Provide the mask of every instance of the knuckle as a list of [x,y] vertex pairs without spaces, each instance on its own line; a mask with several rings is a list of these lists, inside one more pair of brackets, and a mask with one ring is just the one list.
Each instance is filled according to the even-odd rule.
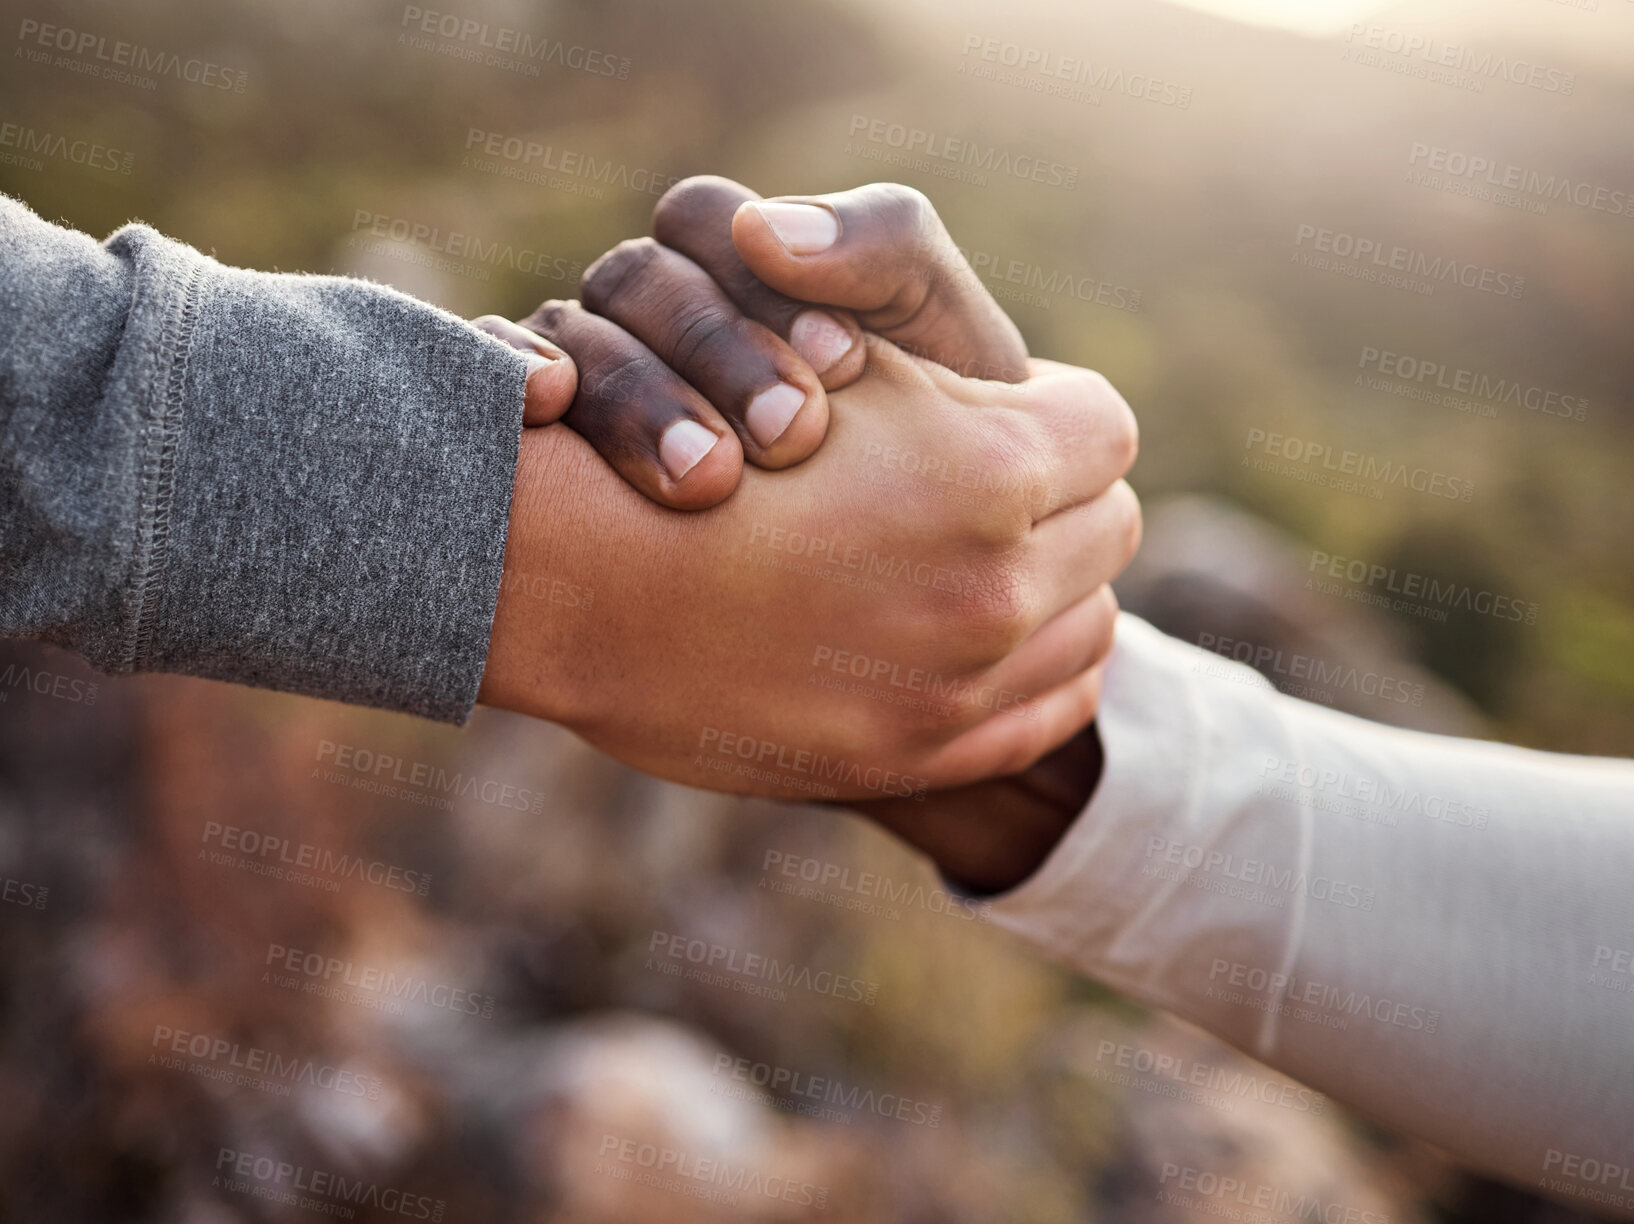
[[667,244],[677,234],[723,212],[730,214],[742,200],[751,198],[751,192],[731,180],[713,174],[687,177],[670,188],[655,205],[652,219],[653,231],[658,240]]
[[1110,584],[1103,584],[1093,595],[1094,604],[1091,630],[1092,642],[1089,652],[1089,666],[1095,666],[1105,661],[1111,652],[1119,606],[1116,595]]
[[1012,746],[996,770],[996,776],[1011,776],[1022,773],[1030,768],[1044,755],[1048,747],[1042,723],[1024,722],[1012,741]]
[[1108,444],[1115,455],[1118,470],[1122,475],[1131,470],[1138,456],[1140,439],[1138,421],[1132,409],[1123,397],[1104,376],[1097,373],[1110,413]]
[[894,297],[883,306],[893,320],[910,321],[945,288],[949,245],[936,210],[921,190],[899,183],[880,183],[867,188],[865,214],[872,237],[872,253],[886,273],[888,282],[895,285]]
[[1143,535],[1143,519],[1138,497],[1127,481],[1120,479],[1108,493],[1113,499],[1116,525],[1114,531],[1121,544],[1120,570],[1128,565],[1137,553]]
[[1097,592],[1096,596],[1098,605],[1098,609],[1108,637],[1120,611],[1120,604],[1115,589],[1109,584],[1104,584]]
[[563,336],[564,330],[568,327],[573,315],[579,308],[577,304],[552,298],[542,303],[522,321],[523,325],[554,342],[568,352]]
[[992,680],[996,658],[980,659],[953,683],[946,686],[950,691],[944,697],[941,722],[944,735],[950,730],[956,733],[958,728],[972,726],[983,721],[996,711],[996,688]]
[[651,359],[643,355],[627,353],[610,353],[581,367],[578,402],[588,408],[606,408],[636,402],[642,398],[642,388],[649,384],[657,372]]
[[899,238],[922,235],[925,230],[939,227],[940,221],[935,209],[928,197],[918,189],[898,182],[885,182],[870,186],[870,211],[890,237]]
[[604,313],[613,308],[620,297],[637,283],[660,253],[661,248],[654,239],[642,237],[623,241],[600,257],[582,274],[580,287],[582,298],[587,308],[597,313]]
[[950,602],[948,630],[975,649],[979,658],[993,660],[1008,656],[1027,636],[1031,629],[1034,599],[1030,584],[1015,559],[1001,559],[968,571],[959,589]]
[[1092,448],[1099,468],[1103,461],[1109,478],[1121,477],[1131,470],[1138,456],[1140,438],[1138,421],[1131,407],[1110,381],[1100,372],[1085,368],[1073,368],[1066,382],[1057,384],[1058,390],[1051,391],[1057,430],[1061,435],[1056,445]]
[[683,373],[694,372],[702,373],[719,365],[723,359],[729,358],[735,347],[732,343],[736,333],[731,320],[713,304],[676,300],[670,304],[672,324],[674,328],[669,355],[675,368]]
[[1021,413],[996,415],[984,423],[970,451],[979,506],[978,533],[989,543],[1010,544],[1023,537],[1034,521],[1033,508],[1042,495],[1046,497],[1043,454],[1047,439],[1035,420]]

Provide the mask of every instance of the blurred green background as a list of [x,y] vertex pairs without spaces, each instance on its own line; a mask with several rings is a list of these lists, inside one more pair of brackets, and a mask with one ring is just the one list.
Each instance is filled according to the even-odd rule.
[[[1132,482],[1152,509],[1183,493],[1223,498],[1309,551],[1366,559],[1536,603],[1535,626],[1472,615],[1375,617],[1405,666],[1423,669],[1486,735],[1549,749],[1627,755],[1634,746],[1634,343],[1634,217],[1531,195],[1505,205],[1413,180],[1417,145],[1634,193],[1634,5],[1290,5],[1298,30],[1150,0],[1004,4],[711,0],[424,4],[6,2],[9,53],[0,82],[0,189],[98,238],[136,217],[235,266],[371,276],[470,317],[576,294],[575,271],[646,224],[663,184],[692,173],[724,173],[766,194],[828,191],[886,178],[923,188],[1040,355],[1101,368],[1137,409],[1144,445]],[[1157,1196],[1152,1173],[1189,1143],[1280,1185],[1314,1185],[1401,1219],[1566,1220],[1559,1210],[1455,1176],[1429,1155],[1341,1118],[1181,1104],[1106,1080],[1106,1039],[1233,1065],[1227,1052],[1026,959],[993,932],[918,908],[884,919],[769,892],[765,853],[796,853],[935,886],[922,865],[844,817],[699,796],[634,777],[554,731],[485,711],[468,734],[188,680],[104,682],[94,710],[17,693],[3,706],[7,871],[54,884],[50,908],[0,922],[5,981],[4,1219],[305,1219],[314,1211],[223,1188],[215,1166],[223,1145],[427,1190],[454,1220],[790,1219],[1031,1221],[1204,1219]],[[441,966],[501,1000],[493,1021],[407,1023],[265,989],[259,956],[268,941]],[[877,1005],[762,1004],[646,971],[643,942],[658,928],[783,949],[879,983]],[[826,1212],[761,1196],[730,1208],[602,1174],[594,1148],[606,1116],[830,1188]],[[387,1089],[364,1106],[333,1093],[282,1100],[148,1064],[154,1026],[188,1027],[364,1063]],[[430,871],[427,899],[350,886],[323,897],[196,859],[209,820],[283,831]],[[360,744],[543,788],[554,798],[544,819],[462,803],[449,812],[353,795],[311,777],[316,743]],[[940,1125],[800,1117],[789,1098],[725,1104],[715,1060],[722,1051],[940,1105]],[[1388,487],[1375,499],[1256,469],[1255,431],[1289,435],[1474,481],[1469,502]],[[1307,265],[1319,229],[1525,277],[1518,299],[1440,282],[1426,295]],[[1390,351],[1585,402],[1581,421],[1494,400],[1460,411],[1369,384],[1368,351]],[[1572,77],[1570,93],[1467,72],[1459,83],[1420,78],[1410,57],[1371,50],[1349,21],[1516,57]],[[227,90],[161,70],[152,89],[44,60],[32,22],[215,67]],[[896,157],[892,124],[1058,167],[1071,186]],[[520,68],[466,59],[484,36],[424,34],[427,12],[560,45]],[[1065,96],[1021,57],[1079,57],[1093,72]],[[530,255],[486,260],[448,247],[455,232]],[[61,150],[79,140],[113,151],[88,165]],[[15,656],[79,675],[60,655]],[[550,151],[510,160],[505,141]]]

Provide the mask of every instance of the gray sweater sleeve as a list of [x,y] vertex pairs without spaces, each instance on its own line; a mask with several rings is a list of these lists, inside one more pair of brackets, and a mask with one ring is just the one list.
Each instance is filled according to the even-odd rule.
[[106,672],[174,671],[463,722],[476,698],[497,599],[520,432],[525,366],[520,356],[450,315],[381,286],[341,278],[269,274],[230,269],[139,224],[123,228],[104,243],[44,222],[18,202],[0,195],[0,635],[37,638],[69,648]]

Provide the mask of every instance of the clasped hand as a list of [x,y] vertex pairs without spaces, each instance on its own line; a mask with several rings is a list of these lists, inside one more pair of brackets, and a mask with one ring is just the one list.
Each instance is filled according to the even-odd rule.
[[[584,274],[582,303],[547,302],[522,323],[479,320],[493,334],[544,359],[531,376],[502,588],[480,700],[562,723],[615,757],[656,776],[711,789],[786,798],[874,801],[893,813],[931,792],[1019,776],[1070,744],[1093,719],[1117,609],[1108,584],[1139,544],[1139,506],[1124,479],[1138,447],[1133,413],[1100,375],[1028,357],[1018,332],[977,280],[922,194],[889,183],[825,197],[765,201],[723,178],[686,180],[658,203],[653,237],[620,244]],[[581,591],[574,602],[540,593]]]

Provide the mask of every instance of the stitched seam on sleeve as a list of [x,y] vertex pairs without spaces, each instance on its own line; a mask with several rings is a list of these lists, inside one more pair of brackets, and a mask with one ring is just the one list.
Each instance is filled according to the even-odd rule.
[[149,656],[156,629],[167,561],[174,486],[174,461],[181,433],[187,370],[203,268],[194,266],[183,289],[181,305],[161,341],[162,362],[169,375],[158,401],[152,439],[142,477],[142,520],[150,525],[134,579],[137,593],[137,621],[120,670],[128,672],[142,668]]

